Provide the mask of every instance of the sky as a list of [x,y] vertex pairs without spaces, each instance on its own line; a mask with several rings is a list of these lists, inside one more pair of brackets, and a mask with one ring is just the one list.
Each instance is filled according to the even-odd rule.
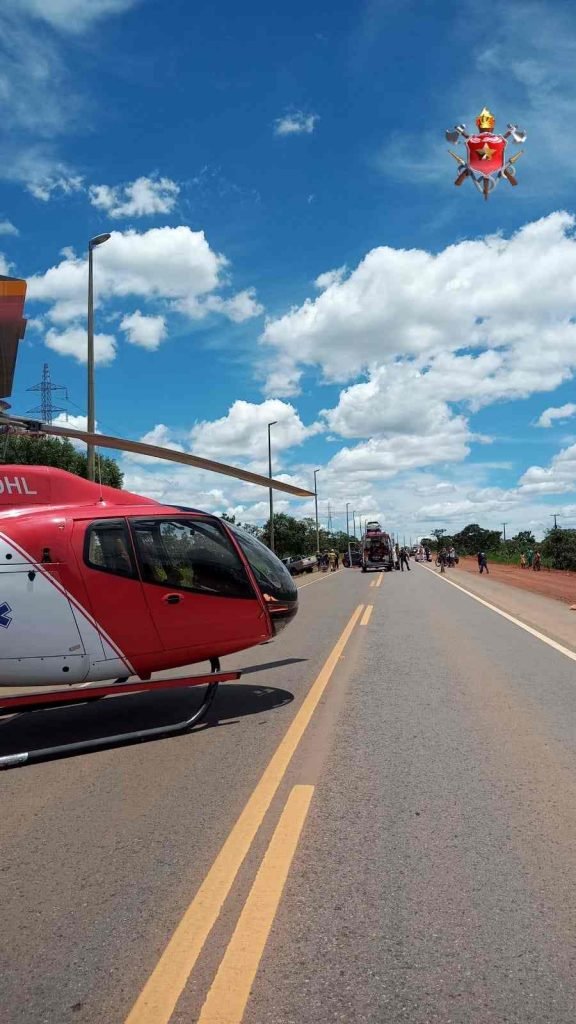
[[[576,528],[576,213],[574,209],[576,85],[576,10],[571,2],[444,0],[292,0],[288,3],[155,0],[0,0],[0,271],[28,279],[28,328],[21,348],[11,405],[20,414],[36,406],[38,395],[28,393],[48,362],[53,381],[69,389],[61,419],[85,425],[87,243],[92,236],[110,231],[110,240],[94,251],[96,307],[96,415],[101,432],[148,440],[267,474],[267,424],[272,421],[273,474],[311,489],[316,468],[321,521],[343,528],[346,514],[380,519],[389,530],[415,539],[441,527],[453,533],[471,522],[512,533],[531,528],[540,538],[553,522]],[[129,490],[262,524],[268,516],[268,492],[222,477],[134,456],[119,458]],[[484,105],[495,113],[497,132],[514,122],[528,133],[514,188],[503,180],[486,203],[468,180],[454,188],[456,168],[443,132],[461,122],[470,127]],[[276,494],[275,510],[312,515],[315,503]]]

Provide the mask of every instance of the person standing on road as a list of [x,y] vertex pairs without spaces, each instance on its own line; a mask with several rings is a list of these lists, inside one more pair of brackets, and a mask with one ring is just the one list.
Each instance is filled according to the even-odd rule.
[[337,565],[337,557],[336,552],[332,549],[328,554],[329,567],[331,572],[336,571]]
[[406,565],[407,571],[410,571],[409,558],[408,552],[406,547],[402,547],[400,551],[400,564],[402,572],[404,571],[404,565]]
[[447,557],[447,553],[444,547],[439,551],[437,558],[437,564],[439,565],[441,574],[444,574],[446,570]]
[[529,568],[533,567],[532,566],[533,560],[533,553],[532,549],[529,549],[527,553],[527,563]]
[[541,555],[539,551],[536,551],[535,556],[534,554],[533,569],[535,571],[541,571]]
[[520,566],[522,569],[526,568],[526,558],[524,554],[525,553],[522,553],[520,559]]
[[480,575],[485,570],[488,575],[489,571],[488,567],[486,554],[483,552],[478,552],[478,557],[477,555]]

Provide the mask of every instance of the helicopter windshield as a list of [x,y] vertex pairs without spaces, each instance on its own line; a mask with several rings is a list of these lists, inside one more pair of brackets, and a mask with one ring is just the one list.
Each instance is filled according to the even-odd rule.
[[229,528],[234,534],[253,571],[260,589],[267,603],[273,624],[276,633],[292,619],[297,612],[298,594],[297,588],[288,570],[276,555],[259,540],[238,526],[227,524]]

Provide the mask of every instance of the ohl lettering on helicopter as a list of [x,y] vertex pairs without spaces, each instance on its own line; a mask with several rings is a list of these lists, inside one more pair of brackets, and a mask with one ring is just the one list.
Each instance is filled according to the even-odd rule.
[[0,495],[5,493],[8,495],[14,494],[34,496],[39,493],[35,490],[30,488],[26,477],[16,477],[0,476]]

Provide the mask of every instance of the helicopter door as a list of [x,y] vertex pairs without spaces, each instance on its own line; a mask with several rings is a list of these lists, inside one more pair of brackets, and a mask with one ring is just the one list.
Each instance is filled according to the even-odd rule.
[[190,649],[190,658],[202,659],[239,650],[269,638],[269,628],[259,600],[253,589],[243,564],[229,537],[214,520],[197,518],[165,519],[130,520],[143,586],[152,616],[166,650]]
[[103,519],[87,523],[75,522],[74,543],[79,563],[84,565],[84,581],[88,592],[92,613],[98,625],[112,640],[126,658],[133,663],[139,655],[157,652],[162,649],[137,573],[126,521],[122,519]]

